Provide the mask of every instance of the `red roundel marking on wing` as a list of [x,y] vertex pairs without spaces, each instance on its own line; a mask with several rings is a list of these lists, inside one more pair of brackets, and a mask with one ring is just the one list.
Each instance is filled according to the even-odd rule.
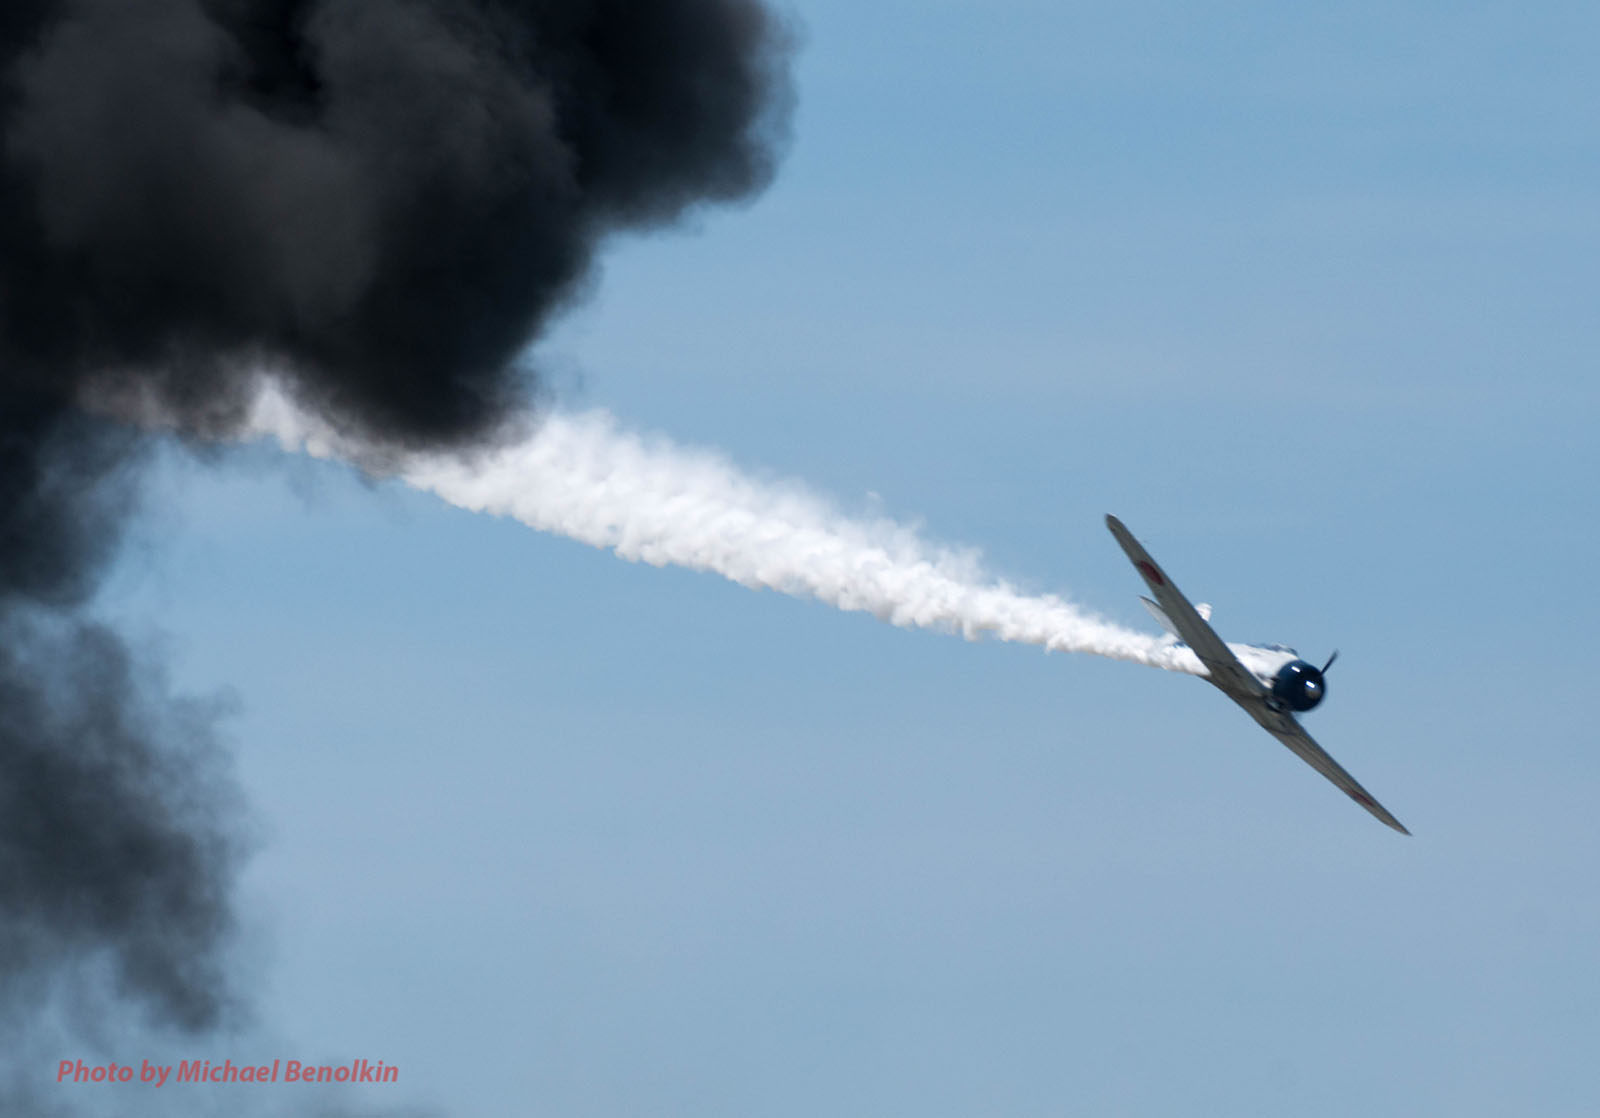
[[1153,564],[1147,561],[1141,560],[1136,563],[1139,570],[1149,582],[1155,586],[1164,586],[1166,582],[1161,573]]
[[1352,799],[1361,804],[1368,807],[1376,807],[1375,802],[1369,797],[1355,791],[1351,791],[1347,793]]

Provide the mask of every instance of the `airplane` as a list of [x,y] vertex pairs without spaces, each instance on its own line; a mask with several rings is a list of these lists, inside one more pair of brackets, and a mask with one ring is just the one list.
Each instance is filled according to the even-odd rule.
[[1209,624],[1210,606],[1192,605],[1117,517],[1106,515],[1108,527],[1156,599],[1140,598],[1166,630],[1192,650],[1208,672],[1204,677],[1252,716],[1261,726],[1379,820],[1404,835],[1411,833],[1311,738],[1300,725],[1293,714],[1314,709],[1325,698],[1325,674],[1337,656],[1336,651],[1320,669],[1302,659],[1294,650],[1280,645],[1259,646],[1224,643]]

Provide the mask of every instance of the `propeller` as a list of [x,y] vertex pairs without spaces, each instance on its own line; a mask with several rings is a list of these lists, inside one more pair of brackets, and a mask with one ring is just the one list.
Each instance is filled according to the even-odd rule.
[[1332,664],[1337,658],[1339,654],[1338,650],[1334,650],[1327,661],[1320,670],[1324,674],[1328,671]]

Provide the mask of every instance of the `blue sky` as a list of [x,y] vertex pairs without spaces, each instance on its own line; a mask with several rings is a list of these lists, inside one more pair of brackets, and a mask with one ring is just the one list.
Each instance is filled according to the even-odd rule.
[[652,568],[262,449],[203,465],[169,453],[104,607],[163,645],[182,688],[234,697],[228,728],[261,843],[242,888],[247,972],[262,1024],[216,1054],[398,1063],[403,1086],[354,1101],[416,1104],[456,1115],[1593,1114],[1600,992],[1594,679],[1597,282],[1595,13],[1585,6],[1274,4],[813,3],[791,6],[801,32],[792,145],[774,186],[754,204],[610,247],[590,293],[530,354],[563,406],[606,406],[624,421],[921,524],[932,538],[980,546],[995,569],[1144,628],[1137,579],[1101,523],[1116,511],[1232,640],[1286,641],[1316,660],[1343,650],[1310,731],[1416,834],[1400,838],[1361,812],[1200,682],[1132,666],[918,632],[678,570]]

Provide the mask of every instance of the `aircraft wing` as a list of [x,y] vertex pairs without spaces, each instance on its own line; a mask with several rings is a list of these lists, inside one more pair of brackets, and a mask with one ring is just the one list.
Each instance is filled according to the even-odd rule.
[[1359,783],[1316,743],[1291,714],[1271,709],[1263,699],[1235,699],[1265,729],[1376,818],[1402,834],[1410,835],[1409,831],[1365,790]]
[[1244,666],[1116,516],[1106,515],[1107,525],[1147,585],[1179,636],[1197,656],[1208,670],[1210,680],[1236,700],[1259,698],[1265,694],[1265,688]]

